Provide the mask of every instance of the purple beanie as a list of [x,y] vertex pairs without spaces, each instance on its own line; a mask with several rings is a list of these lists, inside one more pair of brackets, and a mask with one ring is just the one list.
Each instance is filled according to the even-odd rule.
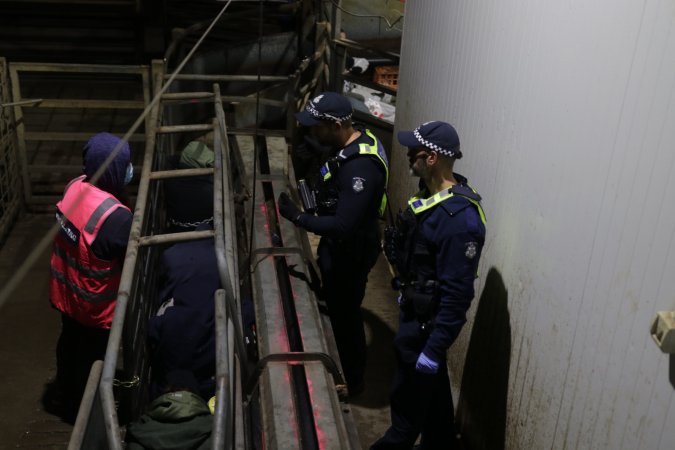
[[[83,171],[89,180],[101,166],[114,149],[122,141],[118,137],[106,132],[95,134],[85,145],[83,151]],[[130,148],[128,143],[124,142],[115,157],[107,167],[96,184],[100,188],[113,194],[121,191],[124,186],[124,181],[127,168],[130,162]]]

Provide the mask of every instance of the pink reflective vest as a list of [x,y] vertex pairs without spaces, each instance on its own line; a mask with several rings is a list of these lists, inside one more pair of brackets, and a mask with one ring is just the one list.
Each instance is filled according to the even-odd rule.
[[84,181],[82,176],[71,181],[65,190],[63,199],[57,203],[56,219],[61,228],[55,238],[51,261],[50,300],[56,308],[84,326],[100,328],[111,328],[117,294],[121,277],[122,261],[118,259],[107,262],[95,256],[91,247],[105,219],[118,208],[129,209],[118,201],[114,196]]

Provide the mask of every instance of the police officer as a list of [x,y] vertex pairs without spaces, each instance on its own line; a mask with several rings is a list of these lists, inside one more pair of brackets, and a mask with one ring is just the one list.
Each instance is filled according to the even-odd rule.
[[397,272],[394,284],[400,291],[399,301],[400,311],[399,327],[394,343],[397,360],[397,369],[391,392],[391,427],[370,449],[411,449],[421,433],[421,449],[455,449],[454,413],[446,362],[446,352],[457,336],[466,320],[466,312],[474,295],[474,282],[485,236],[485,217],[480,204],[480,197],[467,183],[467,179],[453,171],[454,161],[462,156],[459,139],[455,129],[448,123],[436,121],[423,124],[414,130],[398,132],[398,141],[406,147],[411,173],[420,177],[422,190],[409,200],[407,209],[398,215],[396,227],[385,232],[385,253]]
[[355,395],[362,391],[366,356],[366,343],[360,306],[364,296],[368,273],[374,265],[380,252],[380,234],[378,221],[386,205],[385,189],[388,176],[388,162],[382,144],[369,130],[353,126],[351,119],[353,110],[347,97],[331,92],[324,92],[309,102],[305,110],[295,115],[302,126],[311,127],[311,134],[320,144],[331,148],[331,156],[322,168],[317,193],[317,215],[303,213],[285,193],[280,194],[278,204],[280,214],[301,228],[322,236],[317,249],[318,263],[322,278],[322,298],[326,301],[340,358],[351,395]]

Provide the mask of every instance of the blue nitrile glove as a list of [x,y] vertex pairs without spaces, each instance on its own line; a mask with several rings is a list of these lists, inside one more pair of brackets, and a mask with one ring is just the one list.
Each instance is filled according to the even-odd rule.
[[418,358],[415,369],[420,373],[429,374],[434,374],[438,372],[439,364],[426,356],[424,353],[421,353]]

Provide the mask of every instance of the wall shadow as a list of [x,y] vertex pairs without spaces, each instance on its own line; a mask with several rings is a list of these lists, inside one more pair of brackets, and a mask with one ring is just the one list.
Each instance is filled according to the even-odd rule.
[[499,450],[505,448],[506,413],[511,346],[511,334],[510,317],[508,309],[508,294],[501,275],[495,267],[489,270],[476,313],[465,363],[457,409],[457,425],[462,437],[464,448],[468,450]]
[[392,343],[396,332],[391,327],[374,313],[362,307],[364,323],[370,328],[372,333],[367,352],[365,379],[366,388],[364,392],[350,399],[350,402],[364,407],[375,408],[380,408],[389,405],[389,395],[396,367],[396,361]]

